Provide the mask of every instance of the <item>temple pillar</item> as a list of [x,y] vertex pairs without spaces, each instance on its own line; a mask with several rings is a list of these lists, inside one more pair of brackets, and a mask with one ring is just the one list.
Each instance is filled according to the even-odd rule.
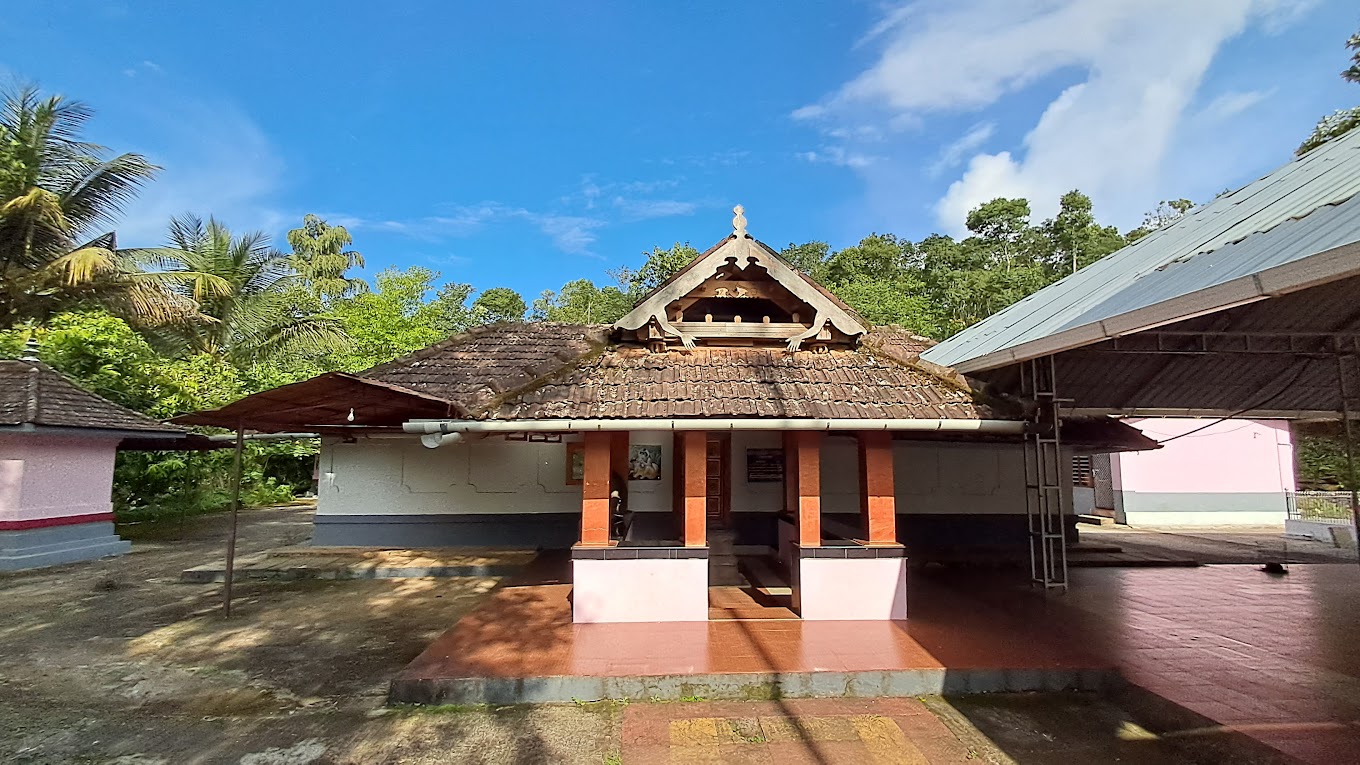
[[582,510],[580,546],[608,546],[610,542],[610,524],[611,458],[614,440],[609,432],[587,432],[583,438]]
[[702,431],[686,431],[680,434],[681,472],[676,478],[682,483],[682,544],[687,547],[706,547],[707,511],[707,434]]
[[858,434],[858,449],[859,457],[861,514],[866,543],[870,545],[897,544],[897,538],[893,457],[892,450],[892,434],[886,431],[865,431]]
[[704,472],[706,468],[705,433],[677,433],[671,468],[674,483],[685,484],[676,489],[674,510],[680,517],[682,541],[679,545],[629,544],[627,540],[610,540],[611,493],[616,491],[627,502],[630,438],[627,432],[593,432],[583,435],[582,529],[580,543],[572,550],[572,618],[575,623],[626,622],[700,622],[708,619],[708,551],[705,543]]
[[820,463],[821,432],[803,431],[791,435],[792,454],[789,465],[795,478],[789,497],[796,497],[798,532],[795,564],[791,569],[794,608],[804,620],[882,620],[906,618],[906,580],[907,564],[904,547],[896,542],[896,517],[891,433],[867,432],[858,434],[862,512],[866,539],[860,540],[836,539],[824,542],[821,538]]
[[820,466],[822,433],[817,431],[797,431],[792,434],[794,447],[793,466],[796,477],[795,494],[796,505],[793,509],[798,522],[798,544],[803,547],[820,546],[822,537],[821,526],[821,473]]

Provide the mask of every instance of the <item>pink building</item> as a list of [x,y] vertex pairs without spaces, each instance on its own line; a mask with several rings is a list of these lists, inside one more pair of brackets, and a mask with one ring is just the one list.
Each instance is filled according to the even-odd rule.
[[114,533],[111,495],[115,456],[122,443],[173,448],[188,437],[182,429],[161,423],[81,389],[44,364],[31,360],[0,360],[0,571],[23,569],[78,561],[126,552],[130,545]]
[[1275,525],[1284,523],[1288,493],[1295,491],[1293,447],[1287,420],[1263,420],[1192,418],[1133,418],[1126,421],[1163,446],[1159,449],[1078,459],[1074,466],[1074,506],[1077,512],[1103,515],[1133,526],[1178,525]]

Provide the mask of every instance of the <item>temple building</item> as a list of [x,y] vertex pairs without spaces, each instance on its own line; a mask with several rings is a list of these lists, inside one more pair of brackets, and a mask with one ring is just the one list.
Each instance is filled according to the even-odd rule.
[[37,359],[36,347],[31,345],[24,360],[0,360],[0,572],[74,562],[125,553],[131,545],[116,535],[111,497],[116,453],[120,449],[162,449],[207,448],[202,439],[190,436],[183,428],[165,424],[121,406],[79,387]]
[[996,397],[952,370],[918,358],[933,342],[895,327],[875,327],[749,234],[739,206],[731,233],[646,297],[614,325],[512,323],[484,326],[359,374],[332,373],[252,396],[215,411],[181,417],[176,422],[247,430],[322,433],[315,545],[517,547],[571,550],[575,622],[708,620],[710,586],[747,583],[809,620],[905,619],[907,562],[956,556],[1030,555],[1036,581],[1058,584],[1072,527],[1072,455],[1155,448],[1134,429],[1108,418],[1065,418],[1041,386],[1030,396]]

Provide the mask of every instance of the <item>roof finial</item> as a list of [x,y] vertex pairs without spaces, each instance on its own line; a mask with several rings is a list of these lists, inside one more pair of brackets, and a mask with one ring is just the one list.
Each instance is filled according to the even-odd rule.
[[734,230],[733,235],[739,238],[745,238],[747,234],[746,230],[747,222],[744,216],[744,207],[739,204],[733,208],[734,216],[732,222]]
[[30,335],[24,346],[24,352],[20,360],[28,362],[36,362],[40,361],[39,350],[39,345],[36,337]]

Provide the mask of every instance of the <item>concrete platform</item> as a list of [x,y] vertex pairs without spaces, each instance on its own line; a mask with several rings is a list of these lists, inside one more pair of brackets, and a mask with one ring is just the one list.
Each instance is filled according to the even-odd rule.
[[1273,575],[1245,565],[1075,570],[1068,594],[1034,591],[1012,571],[921,570],[909,576],[909,619],[901,622],[806,622],[798,620],[734,620],[689,624],[570,624],[568,582],[512,581],[433,643],[391,682],[391,703],[497,703],[599,699],[743,699],[809,697],[881,697],[1021,690],[1102,689],[1154,699],[1163,713],[1237,735],[1302,762],[1349,762],[1360,735],[1360,566],[1343,565],[1293,565],[1287,575]]
[[[822,697],[876,697],[1021,691],[1098,690],[1114,678],[1108,662],[1072,643],[1042,639],[1042,626],[999,609],[958,608],[947,592],[927,586],[915,588],[915,617],[908,621],[823,622],[784,618],[729,619],[687,623],[572,624],[570,605],[571,585],[520,582],[504,587],[427,648],[391,682],[390,703],[443,704],[557,702],[614,699],[740,699]],[[720,601],[732,602],[734,594],[727,588],[717,588]]]

